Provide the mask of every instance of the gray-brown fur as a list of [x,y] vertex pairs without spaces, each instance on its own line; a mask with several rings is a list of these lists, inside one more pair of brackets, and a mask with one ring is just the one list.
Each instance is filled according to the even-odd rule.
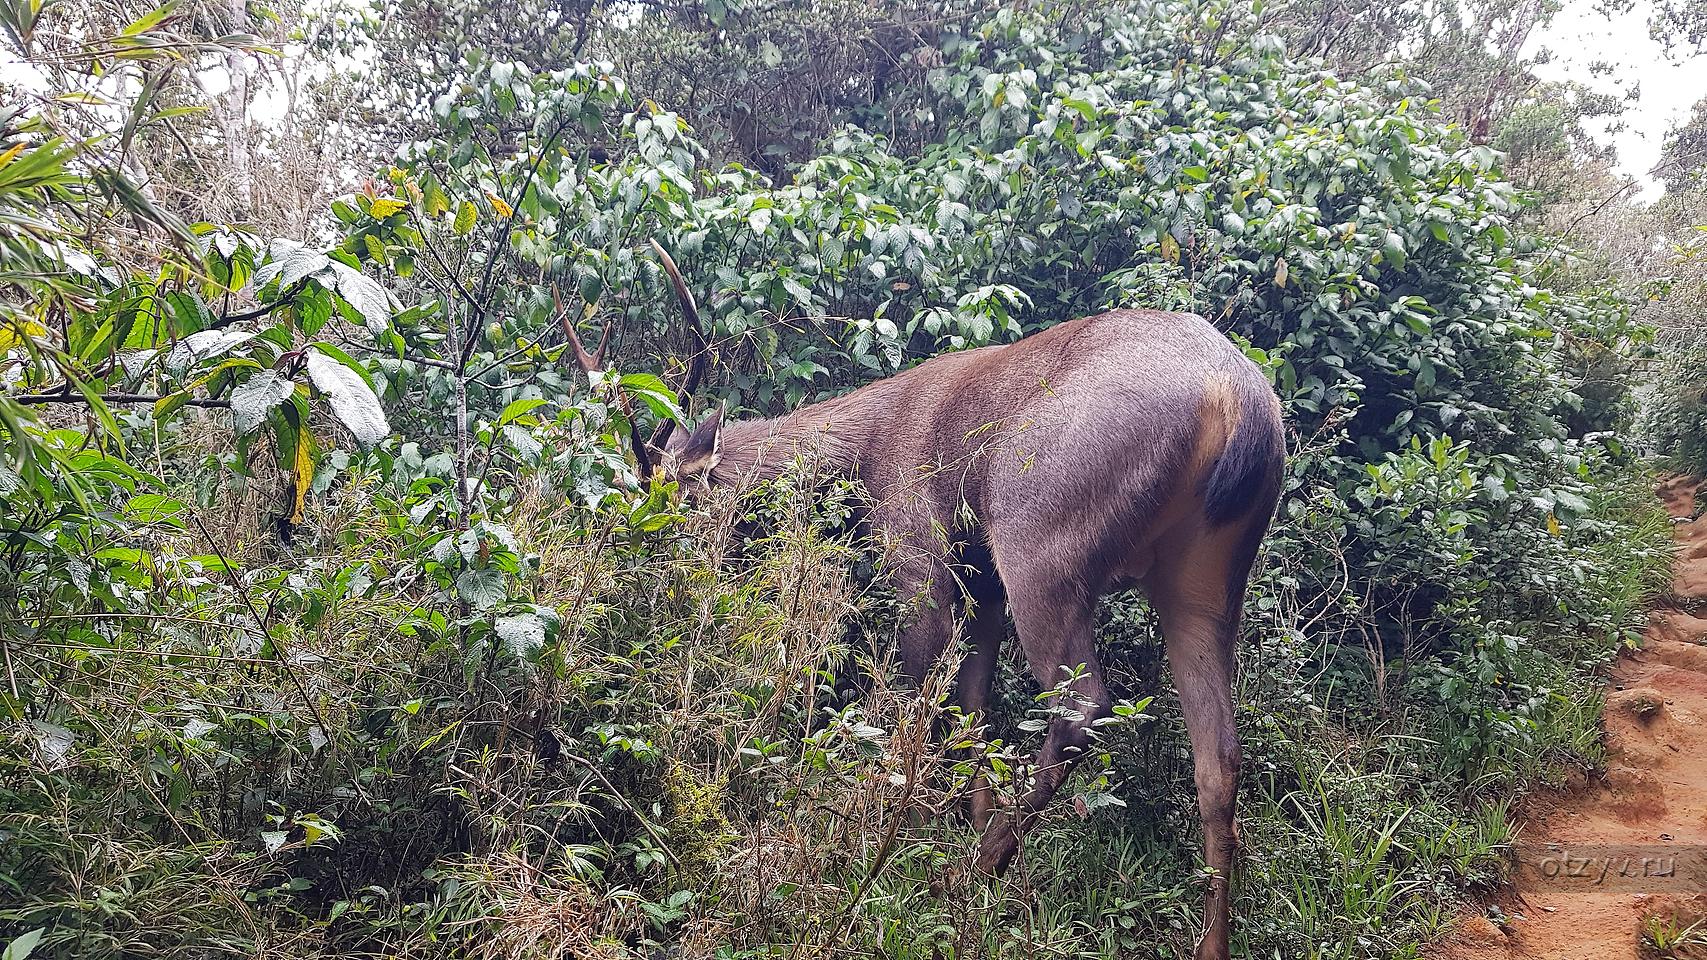
[[[1086,668],[1070,688],[1086,719],[1056,719],[1045,738],[1034,786],[1015,809],[996,809],[987,788],[974,790],[973,817],[985,828],[977,863],[983,870],[1002,871],[1017,851],[1020,837],[1057,790],[1089,736],[1090,722],[1111,706],[1094,646],[1095,605],[1100,595],[1126,587],[1143,587],[1159,615],[1193,748],[1207,864],[1213,871],[1199,960],[1226,958],[1239,748],[1232,713],[1234,647],[1248,572],[1273,511],[1282,471],[1283,442],[1278,403],[1260,371],[1204,319],[1188,314],[1122,310],[1069,322],[1010,344],[939,356],[904,373],[773,420],[723,424],[719,416],[668,445],[663,469],[722,485],[774,477],[802,446],[862,481],[872,498],[869,522],[899,547],[896,574],[903,592],[923,599],[899,642],[903,669],[919,678],[945,653],[957,614],[968,615],[968,651],[956,680],[966,710],[985,709],[1009,609],[1028,663],[1043,686],[1055,686],[1070,668]],[[950,571],[967,546],[990,561],[980,569]]]

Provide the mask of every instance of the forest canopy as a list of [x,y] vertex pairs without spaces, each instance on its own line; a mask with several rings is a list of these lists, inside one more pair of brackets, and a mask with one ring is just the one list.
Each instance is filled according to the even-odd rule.
[[[0,115],[0,596],[0,939],[14,956],[224,955],[709,957],[1190,955],[1201,885],[1189,762],[1153,615],[1137,595],[1107,605],[1100,633],[1122,709],[1008,880],[968,883],[958,865],[976,836],[953,812],[977,770],[1017,790],[1054,701],[1005,659],[996,714],[977,728],[951,704],[951,664],[919,691],[897,680],[889,644],[902,609],[856,516],[861,492],[804,464],[745,496],[697,497],[637,470],[632,439],[666,420],[777,415],[953,351],[1000,343],[1117,306],[1202,314],[1263,368],[1284,406],[1290,452],[1279,514],[1253,582],[1240,661],[1245,854],[1235,888],[1235,951],[1249,956],[1403,956],[1500,879],[1514,798],[1599,757],[1599,668],[1631,641],[1669,563],[1667,523],[1649,495],[1653,455],[1685,468],[1704,464],[1699,350],[1701,181],[1692,123],[1673,135],[1659,204],[1635,208],[1579,125],[1611,104],[1534,80],[1517,48],[1437,34],[1431,21],[1233,0],[1044,4],[501,3],[267,10],[245,2],[171,4],[135,19],[100,4],[4,2],[7,51],[34,73]],[[709,331],[710,375],[696,396],[676,394],[693,347],[653,240],[679,263]],[[1403,34],[1410,57],[1359,63],[1348,36]],[[567,332],[612,345],[602,375],[579,374]],[[288,96],[282,119],[257,121],[250,97],[277,72]],[[1468,5],[1487,29],[1532,30],[1543,10],[1502,12]]]

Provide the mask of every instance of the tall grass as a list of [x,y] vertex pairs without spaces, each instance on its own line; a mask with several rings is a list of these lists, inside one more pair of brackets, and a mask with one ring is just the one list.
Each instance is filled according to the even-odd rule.
[[[41,930],[35,957],[198,956],[940,958],[1189,956],[1203,887],[1189,758],[1150,613],[1137,597],[1110,602],[1102,630],[1116,696],[1150,702],[1143,719],[1099,730],[1097,749],[1003,880],[977,879],[965,867],[976,838],[959,811],[975,765],[1023,778],[1035,716],[1049,704],[1011,655],[1003,665],[1001,711],[980,734],[949,705],[950,661],[919,690],[895,681],[888,640],[903,610],[877,575],[877,552],[843,527],[851,490],[823,497],[786,484],[753,500],[713,499],[654,531],[582,524],[537,491],[522,501],[512,525],[538,607],[553,614],[542,647],[526,651],[459,641],[455,611],[411,565],[416,543],[394,523],[381,486],[356,480],[330,501],[310,560],[289,567],[234,550],[242,580],[213,576],[187,558],[206,552],[195,529],[157,530],[147,589],[175,603],[174,612],[57,620],[7,640],[21,678],[57,691],[44,719],[6,726],[0,758],[0,939]],[[1398,679],[1422,668],[1393,663],[1393,707],[1373,708],[1330,644],[1259,607],[1243,659],[1240,716],[1247,752],[1235,939],[1244,956],[1289,958],[1406,956],[1441,928],[1456,904],[1500,881],[1512,796],[1598,754],[1599,669],[1635,628],[1665,569],[1668,526],[1635,472],[1605,487],[1569,556],[1585,573],[1551,620],[1535,618],[1503,682],[1536,691],[1515,735],[1482,745],[1474,773],[1441,777],[1447,743],[1470,734]],[[283,645],[258,647],[250,604],[264,596]],[[1270,558],[1264,577],[1286,576],[1284,558]]]

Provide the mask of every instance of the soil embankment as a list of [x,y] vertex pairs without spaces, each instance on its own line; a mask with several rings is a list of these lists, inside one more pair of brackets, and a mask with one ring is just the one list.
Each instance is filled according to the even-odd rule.
[[[1694,927],[1695,944],[1669,945],[1665,942],[1707,913],[1707,741],[1707,519],[1678,522],[1672,602],[1655,611],[1640,650],[1621,659],[1613,671],[1606,704],[1607,764],[1602,776],[1529,809],[1518,841],[1519,867],[1511,889],[1501,903],[1508,920],[1499,924],[1479,917],[1467,919],[1433,955],[1439,960],[1667,960],[1707,956],[1707,921]],[[1675,518],[1690,516],[1696,481],[1673,480],[1660,487],[1659,495]]]

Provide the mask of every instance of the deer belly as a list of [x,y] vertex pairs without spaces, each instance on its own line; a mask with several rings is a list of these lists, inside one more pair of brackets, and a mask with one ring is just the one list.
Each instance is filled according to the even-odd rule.
[[1155,552],[1152,546],[1146,543],[1132,548],[1111,573],[1110,590],[1124,590],[1138,587],[1149,573],[1155,561]]

